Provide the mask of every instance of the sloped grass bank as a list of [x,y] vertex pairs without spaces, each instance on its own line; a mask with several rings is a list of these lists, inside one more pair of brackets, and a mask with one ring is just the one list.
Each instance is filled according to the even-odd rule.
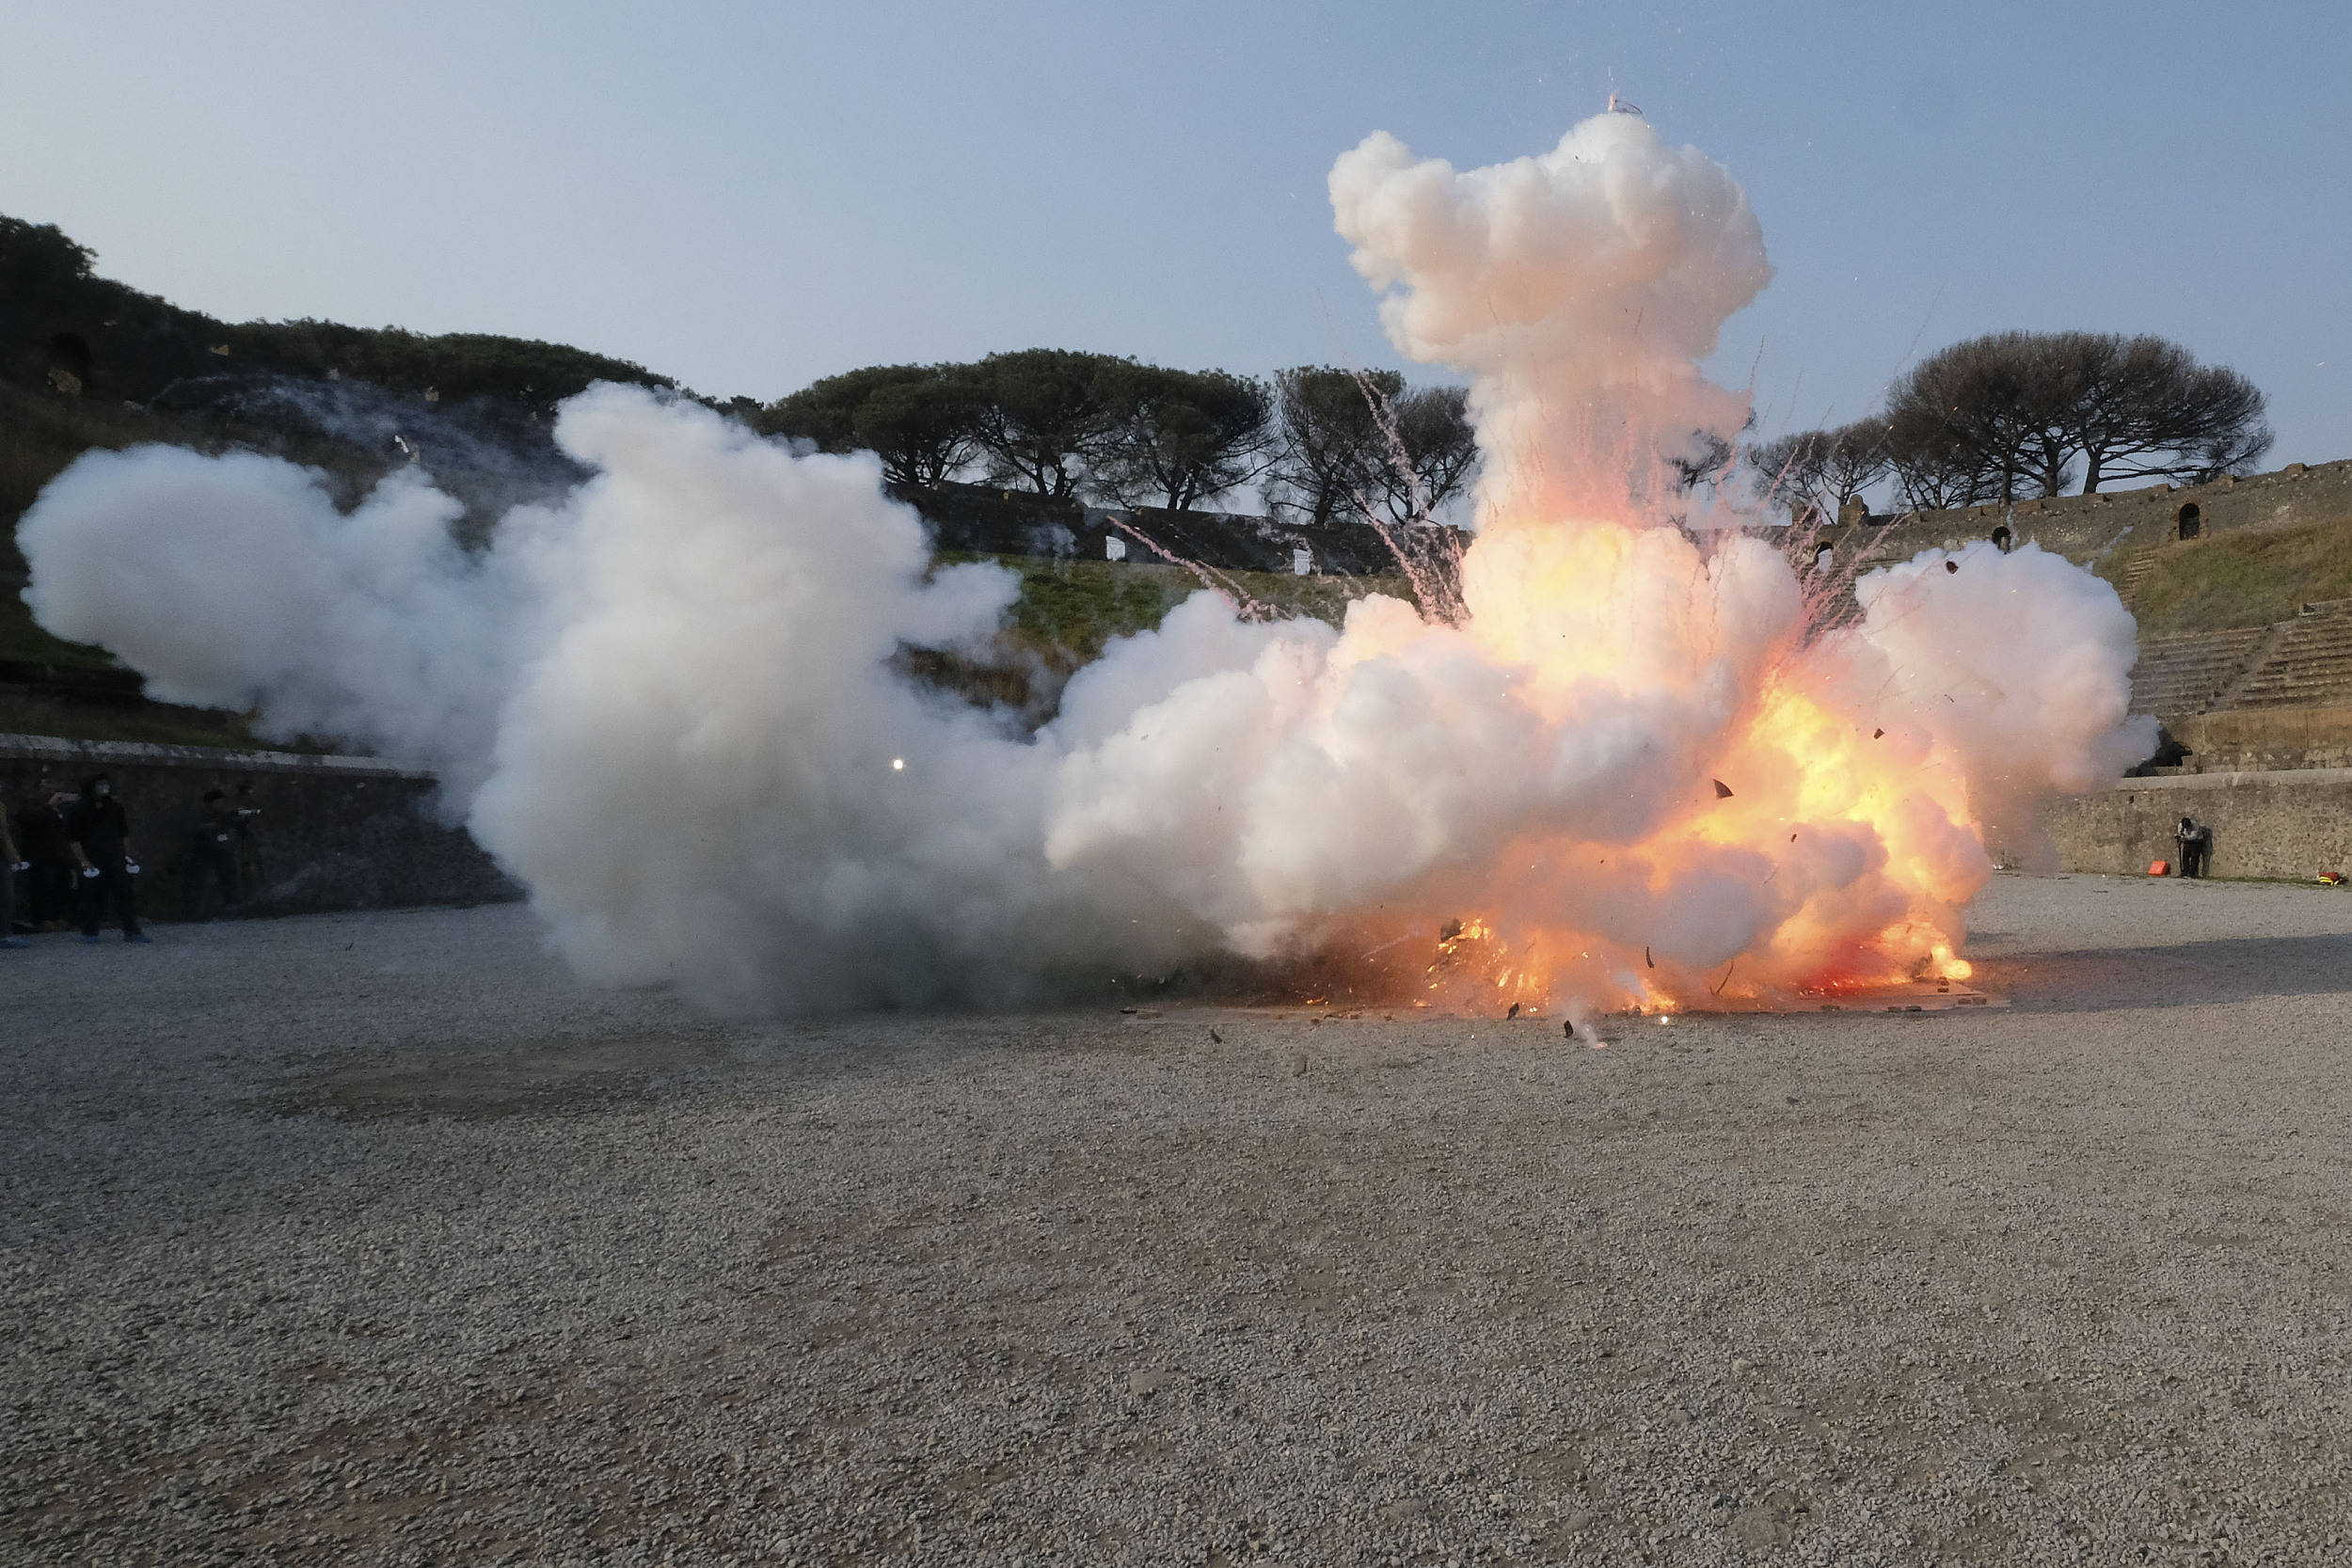
[[2267,531],[2237,531],[2192,542],[2159,546],[2135,597],[2142,638],[2265,626],[2295,616],[2303,603],[2352,597],[2352,519],[2340,519]]

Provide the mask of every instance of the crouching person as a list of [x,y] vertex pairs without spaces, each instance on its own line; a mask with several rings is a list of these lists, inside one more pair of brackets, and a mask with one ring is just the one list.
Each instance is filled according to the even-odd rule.
[[2195,822],[2191,817],[2183,816],[2175,834],[2179,862],[2179,875],[2184,878],[2201,878],[2207,877],[2212,840],[2211,828]]

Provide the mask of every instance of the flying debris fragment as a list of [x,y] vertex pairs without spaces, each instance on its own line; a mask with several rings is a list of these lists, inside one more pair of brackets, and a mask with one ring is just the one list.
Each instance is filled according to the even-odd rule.
[[1951,560],[1946,560],[1945,568],[1948,574],[1956,574],[1959,569],[1958,562]]
[[1644,114],[1639,106],[1612,93],[1608,99],[1607,112],[1632,116],[1638,118]]
[[1733,797],[1734,792],[1719,779],[1711,781],[1717,799],[1728,799]]

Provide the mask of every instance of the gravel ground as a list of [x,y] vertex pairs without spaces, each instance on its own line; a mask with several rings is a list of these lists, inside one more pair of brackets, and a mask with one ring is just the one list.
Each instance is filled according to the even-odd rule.
[[657,991],[595,992],[566,979],[515,907],[160,929],[151,949],[50,940],[0,959],[0,1561],[50,1563],[924,1562],[2352,1561],[2345,1327],[2352,895],[2307,888],[2003,877],[1979,906],[1975,952],[2006,1010],[1618,1022],[1606,1050],[1564,1043],[1556,1022],[1170,1010],[730,1023],[694,1017]]

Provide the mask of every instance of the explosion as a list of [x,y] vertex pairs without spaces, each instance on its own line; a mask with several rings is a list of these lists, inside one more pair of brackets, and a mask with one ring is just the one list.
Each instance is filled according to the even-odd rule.
[[450,811],[528,887],[558,946],[586,974],[617,982],[675,981],[713,1006],[781,1008],[1024,999],[1233,955],[1275,967],[1336,958],[1363,989],[1447,1005],[1664,1008],[1964,974],[1963,910],[1992,871],[1988,838],[2023,842],[2038,797],[2096,786],[2153,748],[2150,722],[2125,719],[2134,626],[2106,584],[2037,547],[1935,552],[1858,579],[1853,619],[1825,626],[1784,552],[1758,533],[1699,518],[1674,476],[1737,439],[1748,407],[1698,372],[1723,323],[1770,279],[1758,225],[1725,170],[1623,113],[1583,122],[1546,155],[1463,174],[1376,135],[1339,160],[1330,180],[1336,217],[1400,352],[1466,372],[1485,465],[1452,613],[1376,595],[1356,601],[1342,625],[1254,621],[1205,591],[1074,676],[1053,721],[1029,735],[898,674],[899,649],[984,647],[1018,588],[1013,574],[985,564],[932,568],[919,518],[883,495],[870,457],[799,456],[688,404],[605,386],[565,405],[557,438],[594,476],[560,506],[517,508],[476,555],[452,542],[453,503],[406,472],[343,515],[313,475],[269,459],[153,449],[87,455],[46,491],[20,529],[43,626],[116,650],[163,699],[254,708],[271,732],[332,734],[437,764]]

